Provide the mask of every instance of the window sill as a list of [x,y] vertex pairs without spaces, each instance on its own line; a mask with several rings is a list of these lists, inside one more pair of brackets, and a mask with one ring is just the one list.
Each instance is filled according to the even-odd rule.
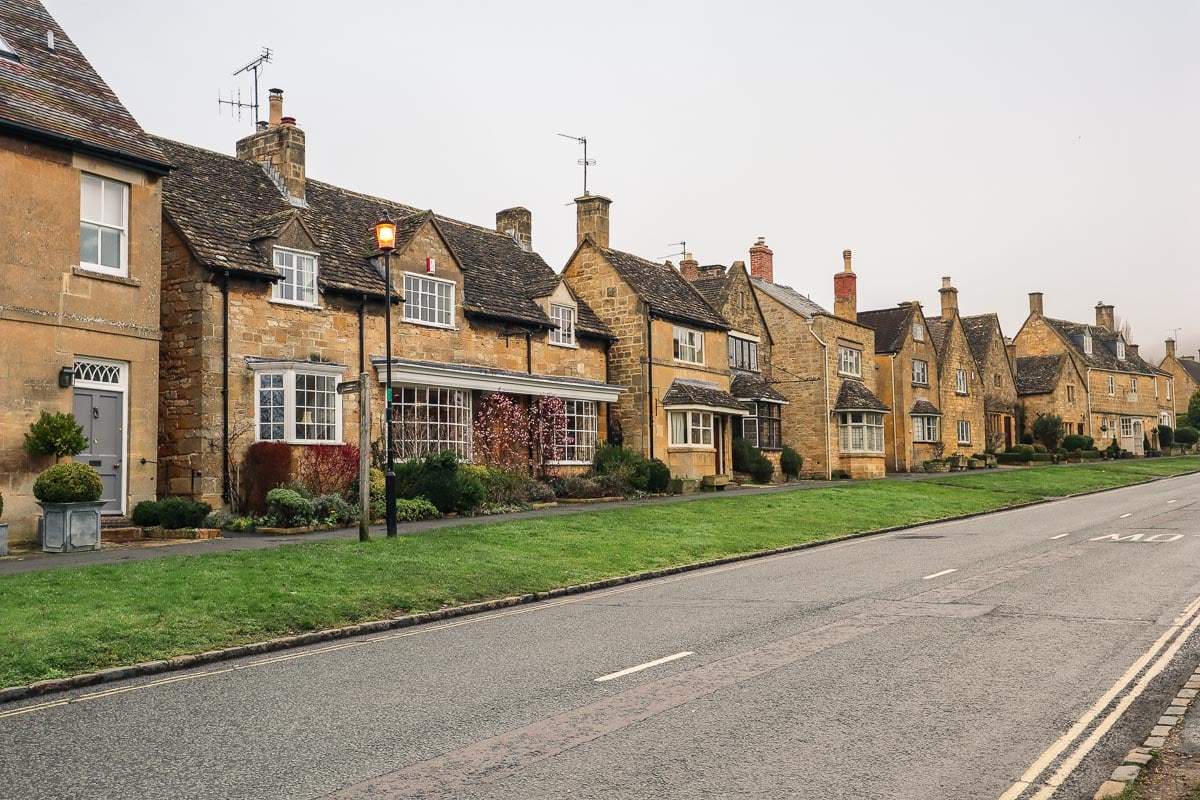
[[571,343],[555,342],[551,341],[548,343],[552,346],[564,348],[569,349],[578,349],[578,343]]
[[593,463],[592,461],[578,460],[564,460],[560,461],[548,461],[544,463],[549,466],[589,466]]
[[969,396],[969,392],[957,391],[956,389],[955,395],[961,397],[965,397]]
[[690,361],[677,358],[673,358],[673,361],[677,364],[688,366],[697,367],[701,367],[705,366],[705,361]]
[[294,301],[272,297],[269,302],[274,304],[297,308],[315,310],[323,310],[319,304]]
[[930,384],[926,383],[921,383],[913,382],[911,387],[917,388],[928,389]]
[[672,444],[668,446],[668,451],[673,452],[698,451],[703,452],[715,452],[716,448],[712,445],[707,445],[699,444],[695,445],[687,444]]
[[855,373],[845,372],[839,370],[836,374],[840,377],[845,377],[860,380],[863,378],[861,372],[856,374]]
[[93,269],[80,265],[72,268],[72,274],[76,276],[111,282],[132,287],[139,287],[143,284],[140,279],[133,278],[115,273]]
[[854,457],[882,457],[885,455],[883,451],[839,451],[839,456]]
[[403,322],[423,327],[425,327],[451,331],[458,330],[454,325],[448,325],[405,318]]

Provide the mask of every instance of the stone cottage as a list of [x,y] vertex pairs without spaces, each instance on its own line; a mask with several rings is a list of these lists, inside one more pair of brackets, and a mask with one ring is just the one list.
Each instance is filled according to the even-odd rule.
[[942,439],[947,454],[969,455],[982,452],[986,448],[984,399],[985,387],[982,373],[978,368],[958,307],[957,290],[952,286],[950,277],[944,277],[940,291],[941,316],[927,318],[926,324],[938,358],[938,407],[942,414]]
[[0,230],[0,464],[0,492],[5,496],[4,517],[14,541],[35,539],[39,511],[30,492],[34,478],[54,460],[25,454],[23,436],[42,411],[73,413],[84,429],[89,447],[75,459],[92,465],[102,475],[104,514],[118,518],[140,500],[154,498],[157,424],[161,186],[170,161],[153,139],[146,134],[66,33],[37,0],[0,2]]
[[344,403],[335,386],[367,371],[374,387],[371,402],[375,438],[381,438],[386,376],[384,261],[374,242],[373,225],[386,214],[397,220],[396,248],[390,259],[393,281],[391,404],[395,453],[402,459],[450,449],[466,460],[472,459],[477,409],[488,394],[501,392],[519,400],[553,395],[565,401],[567,446],[554,468],[575,472],[589,463],[606,421],[606,408],[622,391],[605,380],[610,331],[532,249],[532,221],[525,208],[499,212],[496,231],[307,178],[304,130],[282,112],[282,91],[271,90],[269,121],[236,145],[236,158],[163,139],[158,143],[178,167],[164,186],[160,471],[173,492],[186,492],[192,470],[202,471],[200,496],[216,505],[231,498],[242,453],[252,441],[284,441],[300,448],[357,441],[358,403]]
[[979,315],[960,317],[975,363],[984,385],[985,443],[987,447],[999,451],[1015,444],[1017,435],[1015,417],[1018,397],[1017,392],[1015,366],[1015,346],[1004,336],[997,313],[988,313]]
[[1164,399],[1171,408],[1174,422],[1163,422],[1173,427],[1177,424],[1182,426],[1187,418],[1189,404],[1193,395],[1200,387],[1200,363],[1194,355],[1176,356],[1176,341],[1168,338],[1165,342],[1165,355],[1159,365],[1160,370],[1171,375],[1173,380],[1166,385],[1167,395]]

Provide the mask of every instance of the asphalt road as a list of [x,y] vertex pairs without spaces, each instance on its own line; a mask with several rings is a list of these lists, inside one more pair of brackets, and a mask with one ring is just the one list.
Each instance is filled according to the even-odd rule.
[[1142,742],[1164,705],[1197,663],[1200,617],[1200,475],[858,540],[431,625],[0,706],[0,796],[15,798],[650,798],[829,798],[938,800],[1090,797],[1125,752]]

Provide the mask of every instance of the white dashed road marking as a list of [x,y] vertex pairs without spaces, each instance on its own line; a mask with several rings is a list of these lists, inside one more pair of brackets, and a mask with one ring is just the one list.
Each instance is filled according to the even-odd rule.
[[690,651],[685,651],[668,656],[596,678],[595,677],[594,682],[603,682],[615,679],[663,664],[683,658],[695,654]]
[[948,569],[923,577],[922,580],[928,580],[949,574],[957,571],[957,569]]

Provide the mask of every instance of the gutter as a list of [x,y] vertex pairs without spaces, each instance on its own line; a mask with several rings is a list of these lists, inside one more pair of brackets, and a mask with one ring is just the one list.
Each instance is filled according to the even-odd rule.
[[131,167],[162,177],[168,175],[175,167],[169,162],[136,155],[88,142],[80,138],[57,134],[35,127],[7,120],[0,122],[0,130],[11,130],[27,138],[76,151],[112,162]]
[[647,398],[649,457],[651,459],[655,458],[654,437],[654,404],[653,379],[652,327],[653,315],[652,306],[647,302],[647,323],[646,330],[647,340],[646,344],[647,352]]
[[812,318],[807,319],[809,332],[823,349],[825,400],[825,434],[826,458],[826,479],[831,480],[832,473],[831,456],[832,449],[830,439],[831,412],[829,394],[830,390],[829,379],[828,345],[815,332]]

